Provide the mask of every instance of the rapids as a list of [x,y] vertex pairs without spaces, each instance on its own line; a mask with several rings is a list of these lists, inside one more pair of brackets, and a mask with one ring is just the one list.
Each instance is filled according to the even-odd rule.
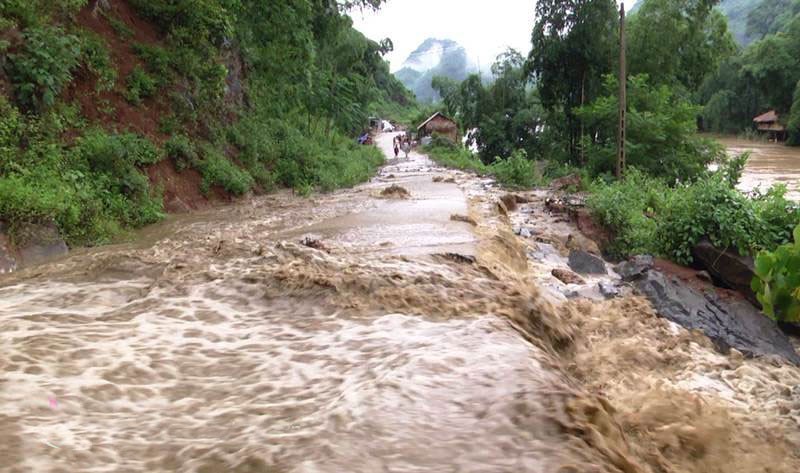
[[[143,231],[134,243],[76,251],[66,258],[0,278],[0,471],[7,472],[566,472],[796,471],[800,464],[800,369],[772,360],[749,360],[716,353],[707,340],[657,318],[643,298],[628,296],[610,301],[566,300],[548,273],[563,260],[563,234],[571,228],[543,211],[542,193],[529,193],[530,202],[508,216],[496,206],[500,190],[488,179],[440,169],[424,156],[413,152],[410,160],[391,160],[369,184],[306,200],[286,193],[263,197],[205,213],[181,217]],[[522,220],[543,230],[536,238],[517,238],[510,229]],[[392,183],[403,187],[411,194],[405,199],[381,194]],[[378,142],[388,155],[392,135],[383,135]]]

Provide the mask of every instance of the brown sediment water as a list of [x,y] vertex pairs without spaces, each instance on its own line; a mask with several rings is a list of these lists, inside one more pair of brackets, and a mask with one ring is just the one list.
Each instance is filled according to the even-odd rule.
[[780,143],[764,142],[756,142],[728,137],[715,138],[732,154],[739,154],[745,152],[752,153],[739,183],[739,189],[747,193],[759,187],[763,192],[773,185],[779,183],[785,184],[788,190],[787,197],[793,200],[800,201],[800,148],[786,146]]
[[[563,262],[562,233],[571,229],[541,211],[541,192],[508,216],[497,210],[501,191],[489,179],[443,170],[419,153],[409,159],[390,161],[369,184],[307,200],[284,193],[176,220],[146,230],[136,243],[76,252],[71,257],[0,278],[0,471],[151,472],[614,472],[798,471],[799,460],[800,376],[798,369],[778,362],[720,355],[701,337],[657,319],[646,302],[632,296],[613,301],[566,301],[548,272]],[[534,238],[519,238],[511,228],[524,220],[543,231]],[[385,199],[380,194],[394,184],[409,191],[405,199]],[[467,215],[476,225],[451,219],[451,215]],[[378,142],[388,151],[392,136],[386,134]],[[446,172],[456,179],[433,181]]]

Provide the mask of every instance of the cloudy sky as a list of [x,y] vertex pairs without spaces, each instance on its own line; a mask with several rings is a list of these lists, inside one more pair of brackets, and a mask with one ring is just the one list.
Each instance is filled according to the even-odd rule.
[[[530,39],[534,18],[535,0],[389,0],[378,12],[351,12],[355,27],[371,39],[379,40],[390,36],[396,49],[387,57],[393,71],[399,69],[407,57],[427,38],[452,39],[465,47],[473,60],[479,60],[482,70],[488,70],[497,55],[510,46],[526,55],[530,48]],[[627,0],[626,10],[633,6],[634,0]]]
[[410,53],[429,37],[454,40],[466,48],[470,56],[479,60],[482,69],[487,70],[498,54],[510,46],[526,54],[529,50],[535,0],[389,0],[378,12],[351,12],[355,27],[371,39],[378,40],[387,37],[391,38],[395,47],[395,51],[387,56],[393,71],[398,70]]

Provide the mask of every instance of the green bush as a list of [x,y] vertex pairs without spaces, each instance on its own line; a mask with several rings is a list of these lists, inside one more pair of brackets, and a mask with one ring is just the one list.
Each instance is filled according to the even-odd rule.
[[743,254],[750,254],[763,249],[773,249],[791,238],[791,231],[800,221],[800,207],[784,198],[785,188],[778,185],[762,196],[757,194],[749,198],[735,189],[729,179],[733,170],[724,167],[692,183],[669,187],[664,181],[648,176],[631,167],[624,180],[608,183],[599,180],[593,184],[587,205],[599,222],[612,231],[614,238],[608,250],[614,256],[621,257],[641,253],[652,253],[682,264],[692,263],[692,248],[705,236],[718,248],[732,248]]
[[800,322],[800,225],[794,228],[793,234],[794,242],[785,244],[779,247],[772,252],[762,251],[757,255],[755,263],[755,276],[752,282],[751,286],[763,308],[765,314],[776,321],[785,322]]
[[488,172],[488,167],[482,163],[478,156],[469,151],[469,150],[446,141],[445,143],[440,142],[424,148],[424,152],[432,159],[440,165],[456,169],[474,171],[481,174]]
[[511,187],[520,188],[531,188],[540,183],[536,175],[533,162],[527,159],[527,153],[521,149],[513,152],[511,156],[505,159],[499,159],[490,165],[489,169],[496,177],[501,184]]
[[117,70],[113,62],[109,51],[102,38],[95,33],[84,32],[81,37],[81,53],[83,62],[92,73],[98,78],[97,89],[103,91],[107,91],[113,89],[117,79]]
[[192,142],[186,135],[174,135],[164,145],[166,156],[174,162],[176,168],[179,172],[196,164],[198,159],[198,155]]
[[28,28],[23,34],[24,43],[20,51],[8,55],[10,76],[14,86],[15,94],[18,101],[25,108],[39,110],[52,106],[65,85],[72,81],[72,71],[78,64],[81,51],[78,38],[68,33],[62,28],[54,26]]
[[664,207],[663,200],[668,188],[661,180],[649,177],[632,167],[624,180],[612,183],[597,180],[590,188],[591,192],[587,200],[587,206],[599,223],[612,232],[613,239],[606,251],[613,256],[622,257],[634,254],[659,253],[654,243],[656,223],[652,217],[657,209]]
[[126,98],[132,105],[139,105],[143,99],[151,97],[156,91],[158,86],[155,80],[140,67],[135,67],[128,77],[127,82]]
[[152,46],[140,43],[135,43],[133,48],[136,53],[144,62],[150,72],[155,75],[156,79],[160,86],[164,86],[171,83],[173,74],[172,69],[172,59],[168,50],[162,47],[156,46]]
[[208,194],[213,186],[219,186],[229,193],[236,195],[242,195],[248,191],[253,186],[253,179],[247,172],[239,168],[224,156],[220,151],[209,145],[202,146],[202,159],[198,161],[197,167],[203,177],[201,184],[201,190],[204,194]]

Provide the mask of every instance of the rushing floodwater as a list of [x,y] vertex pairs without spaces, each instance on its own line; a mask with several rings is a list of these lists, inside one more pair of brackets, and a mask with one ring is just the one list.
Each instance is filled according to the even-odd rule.
[[[707,341],[655,318],[648,304],[639,298],[555,304],[552,268],[565,265],[564,242],[570,225],[544,211],[542,191],[528,194],[537,201],[509,216],[496,205],[497,192],[488,180],[460,173],[457,182],[416,152],[409,161],[390,161],[370,184],[312,199],[281,195],[262,197],[231,207],[180,218],[144,231],[136,243],[74,252],[69,258],[0,278],[0,472],[181,472],[212,473],[531,472],[720,473],[730,471],[796,472],[799,468],[800,372],[795,367],[725,357],[713,352]],[[411,191],[408,199],[385,198],[380,191],[395,183]],[[510,232],[513,225],[531,225],[538,236],[523,241]],[[379,143],[387,151],[392,136],[383,136]]]
[[762,143],[726,137],[716,139],[723,144],[730,153],[737,154],[747,151],[752,153],[742,177],[739,187],[742,191],[748,192],[760,187],[762,191],[777,183],[782,183],[786,185],[788,190],[787,197],[800,202],[800,147],[790,147],[775,143]]

